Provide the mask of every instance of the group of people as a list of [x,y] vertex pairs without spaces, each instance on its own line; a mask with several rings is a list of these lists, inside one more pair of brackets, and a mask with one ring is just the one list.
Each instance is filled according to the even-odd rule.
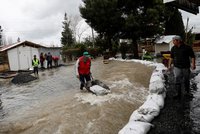
[[37,55],[34,55],[34,57],[32,61],[33,71],[36,77],[38,77],[38,68],[40,64],[41,68],[41,69],[45,69],[44,65],[45,59],[47,62],[47,66],[48,70],[50,68],[52,68],[52,61],[54,61],[54,65],[57,66],[58,66],[58,62],[59,58],[58,56],[52,56],[50,52],[47,53],[49,54],[45,54],[41,53],[39,59],[35,56]]
[[47,68],[52,68],[52,65],[53,57],[49,51],[48,54],[44,53],[46,54],[41,53],[40,56],[41,68],[44,69],[44,62],[46,59],[47,63]]

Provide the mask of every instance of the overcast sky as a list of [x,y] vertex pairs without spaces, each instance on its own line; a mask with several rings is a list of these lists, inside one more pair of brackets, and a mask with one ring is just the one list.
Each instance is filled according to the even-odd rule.
[[26,40],[32,41],[37,43],[52,44],[60,44],[61,33],[63,29],[62,28],[62,22],[64,18],[64,14],[65,12],[70,16],[74,16],[79,15],[79,7],[81,3],[81,0],[1,0],[0,5],[1,3],[0,12],[0,24],[2,27],[4,33],[7,38],[11,38],[12,36],[12,42],[16,42],[18,37],[20,37],[21,41]]
[[[0,15],[0,25],[2,26],[3,32],[6,38],[7,42],[12,38],[12,42],[16,42],[18,37],[22,40],[20,41],[28,40],[37,43],[42,43],[46,45],[59,45],[61,36],[62,28],[62,23],[64,16],[65,11],[69,16],[74,16],[79,15],[79,7],[82,0],[1,0]],[[183,12],[183,20],[186,25],[187,16],[190,18],[189,23],[189,28],[194,27],[194,32],[200,32],[200,14],[194,15],[189,13]],[[84,33],[87,37],[91,30]],[[81,24],[81,26],[85,26],[85,24]]]

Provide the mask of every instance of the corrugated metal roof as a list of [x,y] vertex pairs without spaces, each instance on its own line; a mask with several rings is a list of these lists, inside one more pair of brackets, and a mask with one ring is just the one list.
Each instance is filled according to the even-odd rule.
[[167,36],[162,36],[158,37],[155,41],[155,43],[160,44],[165,43],[169,43],[173,40],[171,39],[176,35],[165,35]]
[[46,47],[32,42],[28,41],[21,41],[23,42],[18,42],[13,44],[4,46],[1,48],[0,47],[0,52],[7,51],[8,50],[16,47],[24,44],[24,43],[29,46],[38,47],[42,47],[46,48]]

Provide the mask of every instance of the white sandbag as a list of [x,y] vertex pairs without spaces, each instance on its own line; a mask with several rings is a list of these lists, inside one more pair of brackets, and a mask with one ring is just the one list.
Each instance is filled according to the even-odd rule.
[[164,82],[162,81],[156,81],[149,84],[149,92],[152,93],[161,94],[165,92],[166,91]]
[[149,114],[154,116],[158,116],[160,111],[160,108],[158,104],[157,105],[155,101],[152,100],[154,99],[149,99],[147,100],[146,100],[144,104],[138,109],[138,112],[145,115],[145,114]]
[[160,63],[156,65],[156,69],[154,70],[164,71],[162,70],[166,70],[168,69],[164,66],[165,65]]
[[151,77],[158,76],[162,78],[163,79],[164,79],[164,75],[163,75],[162,71],[156,71],[154,70],[151,76]]
[[161,110],[164,106],[164,99],[163,95],[153,94],[149,95],[148,94],[147,100],[151,100],[155,102],[159,107]]
[[90,90],[97,95],[104,95],[110,93],[111,91],[104,88],[98,85],[94,85],[90,87]]
[[135,121],[129,121],[119,132],[118,134],[146,134],[150,129],[153,125],[149,123],[145,122]]
[[132,114],[129,119],[129,121],[138,121],[147,122],[151,122],[154,118],[154,116],[150,114],[146,114],[146,115],[139,113],[138,110],[135,110]]
[[158,82],[162,82],[166,81],[159,76],[155,75],[156,76],[151,76],[150,81],[150,83],[160,81]]

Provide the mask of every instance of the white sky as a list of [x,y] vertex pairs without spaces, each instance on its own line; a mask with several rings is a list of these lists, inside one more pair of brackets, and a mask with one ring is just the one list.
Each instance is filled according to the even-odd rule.
[[[62,23],[64,16],[65,11],[69,15],[67,16],[72,16],[79,15],[79,7],[82,0],[1,0],[0,17],[0,24],[4,32],[7,42],[9,42],[12,38],[12,42],[16,42],[18,37],[22,40],[28,40],[37,43],[42,43],[48,45],[60,45],[60,41],[62,29]],[[194,15],[189,13],[183,12],[183,20],[185,24],[188,16],[190,19],[189,24],[189,28],[194,27],[194,32],[200,32],[200,14]],[[81,27],[84,27],[82,37],[86,36],[91,35],[91,29],[85,24],[81,20]],[[83,31],[79,31],[80,33]]]
[[62,28],[62,22],[64,18],[65,11],[68,15],[68,17],[79,15],[79,7],[81,3],[81,0],[1,0],[0,15],[0,24],[2,27],[4,35],[8,38],[12,38],[12,42],[16,42],[18,37],[20,37],[21,41],[26,40],[32,41],[38,43],[43,43],[48,45],[55,44],[55,45],[60,44],[61,33],[63,29]]

